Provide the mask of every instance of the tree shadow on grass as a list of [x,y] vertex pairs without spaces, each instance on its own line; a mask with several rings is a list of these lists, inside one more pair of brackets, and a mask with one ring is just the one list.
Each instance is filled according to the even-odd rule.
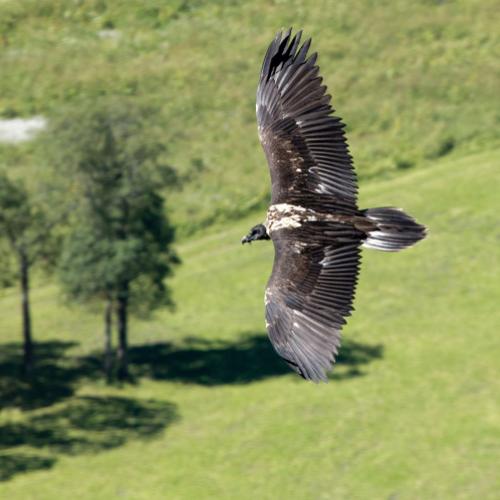
[[[128,440],[153,438],[179,418],[176,405],[168,402],[149,400],[139,400],[121,397],[94,397],[86,396],[72,398],[63,408],[34,415],[25,420],[8,423],[0,426],[0,450],[4,452],[0,457],[0,480],[6,480],[19,473],[49,468],[55,464],[57,455],[74,455],[86,453],[95,453],[124,445]],[[52,454],[48,457],[11,453],[24,445]]]
[[33,472],[39,470],[48,469],[52,467],[56,461],[56,459],[52,457],[46,457],[24,454],[0,454],[0,482],[9,480],[14,476],[19,473]]
[[22,377],[20,368],[22,364],[22,346],[18,343],[2,344],[0,350],[0,408],[15,407],[25,409],[33,409],[51,405],[72,396],[78,383],[85,380],[98,378],[102,376],[102,364],[98,356],[73,357],[67,354],[68,350],[77,345],[76,342],[49,341],[36,343],[36,363],[33,375],[29,380]]
[[384,346],[381,344],[367,344],[344,338],[342,342],[337,360],[333,370],[329,377],[332,380],[341,380],[365,375],[361,367],[377,359],[382,359],[384,352]]
[[[169,402],[142,400],[120,397],[74,396],[79,385],[103,377],[100,355],[92,355],[81,357],[69,356],[67,351],[76,343],[52,341],[37,344],[37,364],[34,378],[30,382],[20,379],[21,344],[3,344],[0,356],[0,398],[3,407],[15,407],[30,411],[0,426],[0,481],[8,480],[17,474],[50,468],[56,463],[58,456],[93,453],[118,447],[133,439],[146,439],[157,435],[179,418],[176,406]],[[146,378],[207,386],[230,384],[244,384],[284,375],[297,377],[275,353],[265,333],[250,332],[237,339],[229,341],[189,338],[177,343],[160,343],[131,347],[130,352],[130,370],[136,381]],[[363,375],[362,367],[383,356],[383,346],[365,344],[345,338],[331,380],[340,381]],[[24,453],[24,446],[40,451],[40,455]]]
[[[293,373],[274,351],[265,333],[250,332],[230,341],[188,338],[176,343],[164,342],[131,347],[129,355],[131,377],[136,382],[143,378],[212,386],[227,384],[244,384]],[[26,380],[20,376],[21,348],[19,343],[3,344],[0,351],[0,399],[2,408],[13,407],[29,410],[50,406],[73,396],[80,384],[103,379],[102,363],[100,353],[80,357],[70,356],[67,351],[77,344],[73,342],[51,341],[36,344],[36,367],[32,379]],[[330,379],[339,381],[361,375],[363,366],[383,356],[383,346],[378,344],[366,344],[345,338],[338,359]]]
[[[146,377],[158,380],[167,380],[211,386],[225,384],[245,384],[271,377],[286,375],[293,373],[275,352],[265,334],[246,333],[237,341],[216,341],[197,338],[187,338],[181,344],[165,343],[158,343],[133,347],[130,351],[131,372],[135,379]],[[362,375],[362,366],[383,356],[383,345],[370,345],[346,339],[340,351],[340,355],[330,378],[337,381]]]

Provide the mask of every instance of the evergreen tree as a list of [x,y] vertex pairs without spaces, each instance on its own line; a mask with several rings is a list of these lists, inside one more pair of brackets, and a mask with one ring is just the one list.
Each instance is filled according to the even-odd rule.
[[30,272],[33,265],[39,260],[52,261],[55,253],[51,231],[53,225],[48,219],[41,205],[33,202],[27,190],[22,183],[13,181],[5,173],[0,173],[0,237],[2,241],[0,247],[0,266],[3,277],[0,281],[0,286],[12,285],[16,280],[20,283],[23,339],[23,374],[31,375],[34,365],[35,358],[30,305]]
[[112,313],[116,316],[118,335],[118,378],[123,379],[128,377],[127,351],[128,347],[128,317],[130,311],[146,313],[161,305],[172,305],[165,280],[178,260],[171,247],[174,237],[174,230],[167,218],[161,189],[175,183],[174,171],[164,163],[165,149],[160,139],[156,139],[154,133],[144,132],[150,114],[144,109],[117,100],[93,106],[74,109],[54,123],[49,133],[54,140],[52,158],[60,176],[70,181],[67,188],[72,202],[77,206],[70,219],[70,228],[66,236],[60,263],[60,278],[69,296],[87,301],[98,300],[104,302],[105,332],[105,369],[109,380],[111,376],[111,331]]

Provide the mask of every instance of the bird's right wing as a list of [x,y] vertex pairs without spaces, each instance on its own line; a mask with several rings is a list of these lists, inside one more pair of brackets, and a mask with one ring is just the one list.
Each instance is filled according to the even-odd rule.
[[279,33],[269,47],[265,56],[258,86],[256,107],[259,135],[270,169],[272,185],[272,203],[295,203],[308,207],[308,201],[315,202],[320,195],[325,195],[332,204],[337,200],[339,205],[356,208],[357,181],[343,130],[344,125],[339,118],[332,116],[331,98],[322,82],[316,62],[317,54],[307,55],[310,40],[299,46],[301,31],[292,38],[289,30],[286,34]]
[[272,239],[275,246],[275,257],[272,274],[265,292],[266,316],[266,324],[271,342],[279,355],[296,371],[303,377],[317,382],[326,379],[334,361],[340,345],[340,331],[345,322],[345,317],[351,314],[360,261],[360,242],[331,244],[326,246],[284,239]]

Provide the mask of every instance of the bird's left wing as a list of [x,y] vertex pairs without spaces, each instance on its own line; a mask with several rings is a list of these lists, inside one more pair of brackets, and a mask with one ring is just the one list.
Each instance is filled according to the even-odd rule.
[[297,203],[305,207],[316,202],[322,194],[327,198],[325,202],[356,208],[357,181],[343,130],[344,125],[339,118],[332,116],[333,109],[330,105],[331,96],[327,94],[316,64],[316,52],[308,57],[310,39],[300,46],[301,31],[292,38],[290,30],[285,34],[279,33],[269,47],[263,62],[257,94],[256,109],[260,139],[268,161],[272,183],[272,203]]
[[360,242],[331,244],[325,246],[320,243],[309,243],[278,238],[273,238],[275,249],[275,257],[272,274],[265,291],[266,317],[266,324],[271,342],[279,355],[296,371],[305,378],[315,381],[327,380],[326,374],[331,368],[340,345],[340,331],[345,322],[345,317],[351,314],[360,260]]

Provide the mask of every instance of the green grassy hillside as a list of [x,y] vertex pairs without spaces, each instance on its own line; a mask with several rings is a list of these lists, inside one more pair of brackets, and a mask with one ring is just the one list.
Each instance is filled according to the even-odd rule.
[[131,361],[137,384],[108,389],[99,380],[99,361],[91,355],[102,346],[101,315],[64,307],[54,286],[41,284],[33,292],[35,329],[41,358],[36,392],[18,383],[14,373],[20,329],[17,296],[12,290],[0,298],[2,339],[0,388],[3,407],[0,423],[0,497],[9,499],[108,498],[158,499],[231,498],[400,499],[430,498],[449,499],[498,499],[499,418],[498,405],[498,299],[499,287],[498,168],[500,151],[447,160],[394,178],[366,183],[361,193],[363,207],[390,204],[402,206],[431,228],[428,240],[398,255],[365,251],[355,313],[346,328],[341,358],[328,385],[312,385],[291,374],[274,354],[264,335],[263,290],[272,262],[272,247],[264,243],[241,248],[239,238],[264,215],[259,213],[200,238],[187,239],[178,247],[184,262],[172,283],[178,311],[158,314],[152,321],[133,321]]
[[[421,1],[394,0],[372,1],[260,0],[128,1],[0,0],[0,116],[52,115],[65,104],[109,94],[127,96],[158,107],[172,163],[190,179],[183,192],[171,194],[168,203],[182,235],[213,221],[240,217],[268,200],[268,174],[256,134],[254,94],[262,57],[275,32],[282,27],[304,28],[314,40],[314,49],[319,51],[321,68],[339,113],[348,125],[348,133],[361,179],[391,175],[434,162],[436,158],[450,154],[458,158],[464,154],[498,146],[499,112],[496,103],[500,70],[498,54],[497,2],[493,0]],[[0,162],[34,180],[40,163],[33,158],[32,146],[16,147],[0,146]]]

